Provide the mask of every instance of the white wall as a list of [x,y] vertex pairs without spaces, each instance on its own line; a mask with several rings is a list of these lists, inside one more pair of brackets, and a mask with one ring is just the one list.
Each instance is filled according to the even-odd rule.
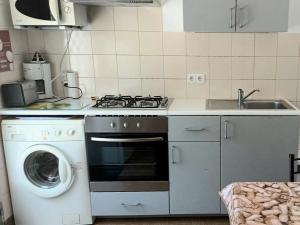
[[[11,39],[14,56],[14,71],[0,73],[0,85],[8,82],[15,81],[21,79],[21,71],[22,61],[24,60],[25,54],[28,50],[27,45],[27,31],[13,30],[11,20],[8,0],[0,0],[0,30],[9,30]],[[12,210],[9,190],[6,170],[2,144],[0,144],[0,201],[2,201],[4,213],[4,219],[6,220],[12,216]],[[0,135],[0,140],[1,142],[2,137]]]

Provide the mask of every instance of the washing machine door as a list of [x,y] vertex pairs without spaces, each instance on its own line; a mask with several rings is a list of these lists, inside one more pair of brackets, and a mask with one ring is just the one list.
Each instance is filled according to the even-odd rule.
[[60,149],[50,145],[35,145],[26,149],[23,153],[21,159],[20,168],[24,178],[24,182],[28,189],[38,196],[46,198],[51,198],[56,197],[68,191],[71,186],[74,179],[73,171],[71,165]]

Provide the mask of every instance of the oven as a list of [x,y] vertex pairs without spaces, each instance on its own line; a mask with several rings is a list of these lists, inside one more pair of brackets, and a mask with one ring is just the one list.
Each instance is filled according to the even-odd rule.
[[166,117],[101,117],[94,116],[86,118],[86,140],[88,161],[90,186],[92,192],[123,192],[146,191],[165,191],[169,190],[168,153],[168,137],[167,133],[168,127],[168,122]]

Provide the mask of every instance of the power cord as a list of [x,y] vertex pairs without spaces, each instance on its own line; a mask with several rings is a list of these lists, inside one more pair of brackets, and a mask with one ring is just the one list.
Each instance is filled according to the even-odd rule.
[[54,103],[67,99],[75,99],[73,100],[79,99],[83,96],[83,92],[81,88],[77,87],[73,87],[69,86],[66,84],[64,84],[64,88],[65,87],[72,89],[77,89],[81,92],[80,93],[79,97],[64,97],[55,101],[51,102]]

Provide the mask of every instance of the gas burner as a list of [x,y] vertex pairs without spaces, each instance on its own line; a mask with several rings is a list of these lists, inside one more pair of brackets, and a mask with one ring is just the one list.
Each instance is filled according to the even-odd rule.
[[92,107],[99,108],[144,108],[148,109],[163,108],[161,109],[167,108],[168,98],[164,98],[160,96],[149,96],[145,97],[141,96],[137,96],[133,97],[129,96],[125,96],[119,95],[120,96],[110,95],[106,95],[106,96],[96,99],[96,104]]

